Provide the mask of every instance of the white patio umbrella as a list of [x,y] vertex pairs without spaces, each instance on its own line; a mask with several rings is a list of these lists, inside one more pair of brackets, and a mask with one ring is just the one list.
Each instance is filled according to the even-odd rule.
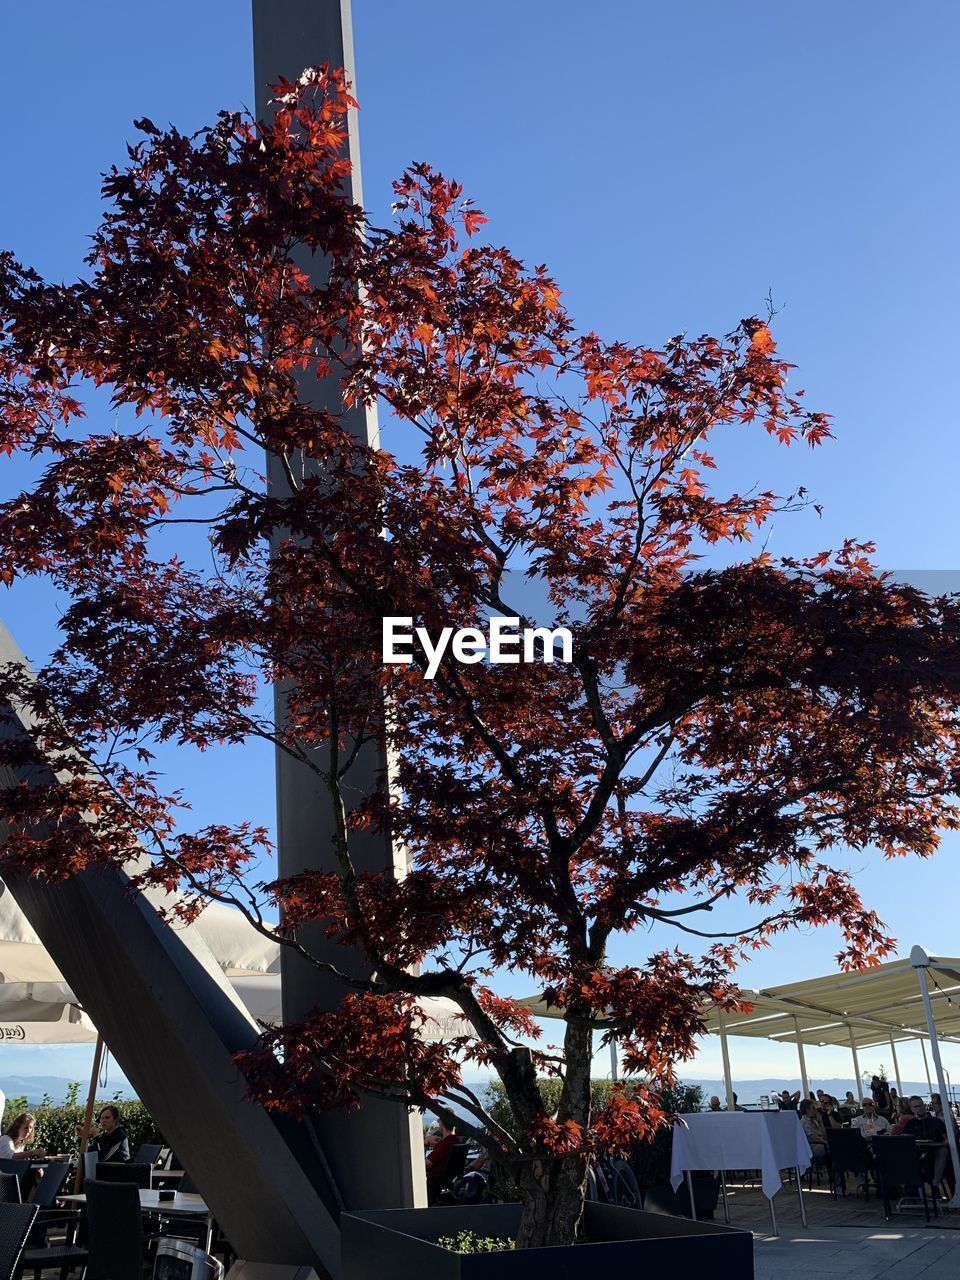
[[[10,893],[0,887],[0,1043],[48,1044],[96,1042],[98,1033]],[[240,911],[218,902],[209,903],[193,923],[172,927],[200,934],[251,1016],[262,1022],[281,1023],[280,943],[260,933]],[[424,1039],[436,1040],[472,1034],[472,1028],[454,1002],[432,996],[420,1002],[427,1016],[422,1032]]]

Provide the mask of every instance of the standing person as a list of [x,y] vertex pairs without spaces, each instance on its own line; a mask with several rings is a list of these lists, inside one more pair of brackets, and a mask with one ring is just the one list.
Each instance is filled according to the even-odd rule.
[[[91,1127],[91,1135],[88,1141],[88,1150],[96,1150],[101,1163],[126,1163],[130,1161],[130,1152],[127,1131],[122,1127],[121,1116],[118,1108],[112,1104],[104,1107],[97,1118],[97,1123]],[[80,1126],[76,1126],[75,1130],[79,1136],[82,1131]]]
[[889,1116],[892,1109],[892,1103],[890,1090],[886,1082],[877,1075],[872,1075],[870,1089],[878,1111]]

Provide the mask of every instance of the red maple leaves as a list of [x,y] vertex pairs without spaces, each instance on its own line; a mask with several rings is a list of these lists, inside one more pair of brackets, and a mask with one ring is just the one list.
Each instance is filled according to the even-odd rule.
[[[318,919],[334,939],[366,951],[377,977],[345,981],[343,1004],[273,1033],[246,1066],[269,1106],[351,1105],[370,1092],[426,1104],[453,1097],[496,1151],[519,1163],[631,1142],[660,1121],[655,1088],[693,1048],[705,999],[733,1000],[729,974],[740,955],[794,924],[837,924],[845,963],[869,963],[892,945],[836,859],[846,846],[927,855],[956,817],[959,610],[875,574],[861,545],[796,564],[749,553],[751,536],[793,499],[724,490],[709,447],[716,433],[760,427],[784,442],[821,443],[830,425],[793,393],[767,323],[749,318],[729,333],[637,347],[577,331],[548,272],[474,238],[485,221],[455,183],[418,164],[396,183],[396,222],[376,229],[341,194],[347,91],[341,75],[321,70],[278,88],[279,112],[266,126],[229,112],[192,138],[140,121],[145,137],[103,183],[109,209],[92,245],[90,278],[59,287],[0,257],[0,451],[33,455],[44,470],[33,487],[0,505],[0,579],[42,574],[67,596],[60,648],[34,684],[7,670],[2,692],[33,710],[39,754],[61,771],[41,785],[0,791],[7,862],[55,877],[99,861],[125,862],[142,843],[154,857],[142,878],[235,892],[264,833],[221,823],[196,832],[148,766],[151,742],[166,738],[202,747],[267,738],[314,770],[345,818],[333,868],[266,887],[285,912],[285,936]],[[573,663],[462,666],[446,658],[433,681],[417,665],[380,667],[381,618],[408,615],[427,628],[484,626],[492,611],[572,628]],[[600,1117],[589,1114],[592,1029],[618,1038],[629,1071],[649,1078],[651,1091],[616,1096]],[[547,994],[567,1015],[559,1050],[523,1047],[535,1030],[525,1010],[488,989],[501,970]],[[696,945],[611,969],[606,947],[617,932],[674,924]],[[518,1118],[517,1134],[499,1133],[461,1077],[473,1061],[496,1069]],[[421,997],[449,997],[476,1031],[438,1046],[417,1037]],[[410,851],[406,878],[357,871],[352,849],[374,827]],[[395,759],[394,787],[347,805],[353,763],[366,746]],[[83,387],[109,387],[118,421],[81,420]],[[350,418],[378,400],[386,412],[379,446],[367,447]],[[561,1112],[545,1114],[536,1072],[564,1073]],[[283,728],[264,709],[267,684],[291,689]],[[178,529],[205,532],[203,554],[178,551]],[[740,561],[713,569],[709,548],[740,549]],[[3,744],[3,762],[25,770],[22,748]],[[282,483],[265,486],[263,456]],[[711,930],[712,909],[732,922]]]

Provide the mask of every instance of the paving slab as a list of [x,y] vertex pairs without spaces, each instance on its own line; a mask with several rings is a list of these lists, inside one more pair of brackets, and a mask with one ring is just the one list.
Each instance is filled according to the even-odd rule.
[[[960,1211],[946,1211],[926,1225],[923,1213],[897,1212],[886,1222],[882,1204],[873,1195],[866,1199],[851,1187],[848,1195],[834,1198],[824,1186],[804,1192],[808,1226],[802,1226],[795,1186],[786,1185],[775,1200],[780,1235],[772,1236],[768,1203],[756,1185],[729,1186],[730,1223],[754,1232],[756,1280],[810,1280],[814,1275],[847,1280],[958,1280],[960,1276]],[[722,1222],[722,1203],[715,1217]]]

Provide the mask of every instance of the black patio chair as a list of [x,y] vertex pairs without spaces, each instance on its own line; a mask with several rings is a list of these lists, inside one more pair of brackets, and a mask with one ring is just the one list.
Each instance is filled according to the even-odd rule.
[[0,1203],[0,1280],[15,1280],[20,1274],[24,1245],[38,1211],[34,1204]]
[[157,1167],[160,1156],[163,1149],[161,1143],[141,1143],[134,1154],[132,1159],[132,1163],[137,1164],[142,1163],[150,1165],[152,1167]]
[[72,1168],[70,1162],[52,1162],[45,1166],[44,1174],[34,1189],[30,1201],[37,1206],[39,1211],[28,1241],[28,1249],[45,1248],[49,1229],[61,1226],[65,1232],[79,1224],[81,1214],[75,1209],[66,1209],[56,1206],[57,1198],[64,1193],[64,1185]]
[[807,1189],[812,1192],[814,1183],[819,1187],[821,1182],[821,1176],[825,1173],[832,1182],[831,1164],[829,1150],[829,1146],[824,1155],[812,1154],[811,1162],[803,1176],[807,1181]]
[[[925,1177],[915,1137],[909,1136],[883,1136],[874,1139],[874,1161],[880,1196],[883,1202],[885,1218],[888,1222],[892,1218],[891,1197],[895,1188],[902,1188],[905,1192],[917,1187],[922,1200],[926,1221],[930,1221],[930,1201],[927,1195]],[[934,1213],[939,1212],[934,1201]]]
[[841,1194],[845,1194],[845,1174],[850,1172],[863,1181],[866,1199],[868,1195],[868,1174],[870,1170],[870,1161],[866,1143],[858,1129],[829,1129],[826,1136],[832,1172],[831,1181],[831,1191],[834,1198]]
[[18,1204],[22,1202],[22,1191],[20,1177],[14,1173],[0,1172],[0,1203],[7,1204]]
[[43,1176],[35,1188],[30,1201],[42,1210],[54,1208],[58,1196],[66,1193],[62,1190],[72,1167],[69,1161],[46,1163]]
[[20,1201],[27,1200],[28,1185],[31,1180],[33,1171],[30,1162],[26,1160],[8,1159],[0,1159],[0,1172],[13,1175],[17,1178],[20,1185]]
[[[72,1165],[68,1162],[54,1162],[47,1165],[44,1175],[34,1191],[31,1202],[38,1209],[23,1256],[23,1271],[32,1271],[37,1280],[44,1269],[57,1269],[61,1280],[65,1280],[70,1270],[86,1265],[87,1251],[77,1244],[77,1232],[82,1219],[78,1211],[55,1208],[56,1198],[61,1194]],[[58,1239],[50,1240],[50,1232],[63,1233]]]
[[142,1227],[139,1188],[136,1184],[88,1179],[83,1182],[87,1208],[88,1250],[87,1280],[143,1280],[146,1250]]
[[470,1148],[467,1143],[463,1142],[451,1147],[444,1176],[444,1183],[449,1186],[454,1181],[465,1173]]
[[140,1188],[149,1189],[151,1185],[152,1166],[148,1163],[136,1163],[131,1161],[126,1163],[98,1163],[96,1169],[96,1180],[101,1181],[133,1183]]
[[[23,1255],[22,1270],[33,1272],[35,1280],[39,1280],[43,1270],[54,1269],[59,1271],[60,1280],[65,1280],[71,1270],[87,1265],[87,1250],[77,1243],[77,1232],[83,1219],[78,1211],[55,1208],[55,1201],[62,1191],[72,1165],[66,1162],[55,1162],[48,1165],[43,1178],[35,1189],[31,1203],[38,1210]],[[52,1241],[49,1237],[50,1231],[63,1231],[62,1238]]]

